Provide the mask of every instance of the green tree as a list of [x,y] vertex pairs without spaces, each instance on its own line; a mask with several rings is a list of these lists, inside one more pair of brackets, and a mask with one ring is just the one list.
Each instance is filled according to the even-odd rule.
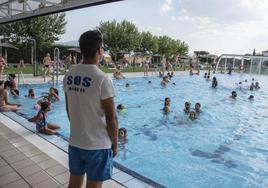
[[104,43],[108,46],[112,56],[114,60],[116,53],[122,50],[125,51],[139,51],[144,52],[149,51],[155,53],[159,53],[168,57],[175,57],[179,55],[187,55],[188,51],[188,45],[184,42],[179,41],[181,40],[175,40],[168,36],[160,36],[158,37],[153,35],[149,32],[139,32],[137,27],[132,23],[125,20],[119,23],[114,20],[113,21],[101,22],[97,28],[102,32],[103,36]]
[[137,48],[138,48],[139,44],[139,32],[136,26],[132,23],[125,20],[120,23],[117,23],[114,19],[113,21],[101,22],[99,26],[96,28],[98,29],[102,32],[103,36],[104,43],[108,46],[110,51],[113,56],[118,52],[122,50],[127,51],[132,51]]
[[59,40],[60,35],[64,34],[65,32],[65,26],[67,22],[65,20],[65,15],[66,14],[62,13],[61,14],[57,14],[40,17],[37,17],[25,20],[19,21],[13,23],[5,24],[0,25],[0,33],[5,37],[10,38],[10,41],[14,41],[15,42],[20,40],[19,38],[21,37],[35,39],[36,41],[37,46],[39,49],[45,47],[47,47],[53,45],[55,41]]
[[136,50],[144,52],[146,51],[149,51],[155,53],[157,53],[159,48],[157,37],[153,36],[150,32],[146,31],[148,32],[142,32],[140,35],[140,45],[138,49]]

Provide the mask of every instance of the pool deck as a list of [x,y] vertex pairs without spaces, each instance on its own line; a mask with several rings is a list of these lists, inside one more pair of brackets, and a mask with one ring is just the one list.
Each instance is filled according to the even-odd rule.
[[[0,112],[0,188],[22,188],[27,187],[46,188],[67,187],[69,178],[68,161],[68,154],[38,135],[26,129],[19,124]],[[151,186],[114,167],[112,179],[104,182],[103,184],[103,188],[121,188],[125,187],[134,188],[150,188]],[[40,77],[34,77],[30,75],[24,75],[24,83],[31,84],[44,83],[44,78]],[[126,73],[126,77],[138,77],[143,76],[143,73]],[[63,76],[59,76],[59,80],[63,80]],[[83,187],[87,184],[84,182]]]

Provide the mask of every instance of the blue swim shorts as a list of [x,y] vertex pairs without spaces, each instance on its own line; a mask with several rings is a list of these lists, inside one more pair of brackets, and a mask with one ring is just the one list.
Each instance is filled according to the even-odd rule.
[[113,154],[111,149],[91,150],[87,150],[79,148],[69,145],[69,167],[71,175],[80,176],[85,174],[86,173],[88,182],[89,181],[104,181],[110,179],[111,179],[112,174],[113,162]]

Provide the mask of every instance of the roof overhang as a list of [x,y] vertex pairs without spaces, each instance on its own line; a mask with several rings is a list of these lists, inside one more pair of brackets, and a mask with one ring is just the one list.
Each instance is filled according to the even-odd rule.
[[16,21],[34,17],[46,15],[65,11],[77,9],[87,7],[99,5],[109,3],[120,1],[123,1],[121,0],[0,0],[0,24],[14,22]]

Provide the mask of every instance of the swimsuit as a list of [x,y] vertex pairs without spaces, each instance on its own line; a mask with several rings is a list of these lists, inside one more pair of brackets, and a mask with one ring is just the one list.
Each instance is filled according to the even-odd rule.
[[36,130],[40,132],[41,131],[47,126],[47,123],[46,119],[45,114],[42,110],[41,112],[43,116],[43,119],[39,121],[36,122]]

